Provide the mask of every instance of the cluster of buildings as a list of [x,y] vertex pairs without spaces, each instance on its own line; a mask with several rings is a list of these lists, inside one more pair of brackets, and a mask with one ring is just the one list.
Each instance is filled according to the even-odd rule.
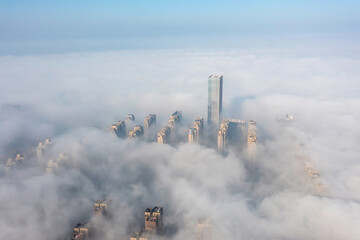
[[[31,151],[30,151],[28,156],[24,156],[26,155],[21,153],[17,154],[16,154],[15,158],[8,158],[8,159],[5,165],[5,170],[6,174],[8,174],[14,169],[21,166],[25,166],[25,165],[27,161],[26,159],[36,159],[36,156],[40,164],[46,163],[43,161],[47,160],[50,155],[45,155],[46,151],[50,150],[48,149],[52,146],[52,142],[51,139],[45,139],[45,141],[41,142],[39,142],[36,148]],[[59,167],[59,165],[69,158],[68,157],[65,153],[61,153],[54,159],[49,159],[46,164],[44,168],[46,173],[58,173]]]
[[16,154],[16,157],[14,158],[8,158],[6,163],[5,166],[5,171],[8,175],[12,169],[20,165],[23,165],[25,161],[25,155],[23,154]]
[[[97,221],[102,221],[104,219],[111,219],[112,217],[111,211],[112,201],[113,200],[105,199],[103,200],[99,200],[94,203],[93,217],[95,217],[96,221],[88,221],[80,223],[78,223],[74,226],[73,231],[71,236],[71,240],[81,240],[100,239],[103,234],[100,229],[96,229],[96,224],[100,224]],[[144,227],[138,232],[132,233],[129,240],[150,240],[157,236],[162,235],[163,231],[163,218],[164,214],[163,211],[163,207],[155,206],[153,209],[147,208],[144,215]]]
[[119,121],[111,126],[110,131],[120,138],[137,138],[141,137],[145,134],[149,134],[150,130],[155,128],[156,126],[156,115],[154,114],[149,114],[144,120],[144,127],[138,124],[136,124],[134,114],[127,114],[126,117],[125,121]]
[[[218,127],[217,136],[217,147],[220,152],[225,153],[228,146],[233,146],[243,150],[246,146],[253,155],[256,151],[256,144],[257,140],[256,133],[256,121],[250,120],[247,127],[245,120],[235,119],[221,119],[222,107],[223,75],[211,75],[208,79],[208,117],[207,122],[211,129]],[[135,138],[141,136],[152,128],[156,128],[156,114],[151,114],[146,117],[144,121],[144,127],[137,125],[126,134],[127,124],[128,121],[135,121],[135,116],[132,114],[128,114],[125,121],[119,121],[111,127],[111,131],[118,136],[124,138],[124,137]],[[156,135],[157,143],[162,144],[167,144],[171,142],[173,130],[181,123],[182,117],[182,111],[176,111],[171,116],[168,122],[168,124],[159,130]],[[204,127],[204,119],[201,117],[197,117],[194,122],[193,126],[189,128],[188,135],[188,143],[197,143],[200,141]]]
[[144,217],[145,221],[145,227],[138,232],[133,233],[130,238],[130,240],[151,240],[154,236],[159,235],[161,235],[163,231],[163,207],[160,207],[156,206],[152,209],[148,208],[145,211]]
[[157,134],[157,142],[160,144],[164,144],[169,143],[170,139],[170,135],[174,130],[177,127],[181,124],[182,118],[182,112],[180,111],[175,111],[171,116],[168,122],[168,125],[159,130]]

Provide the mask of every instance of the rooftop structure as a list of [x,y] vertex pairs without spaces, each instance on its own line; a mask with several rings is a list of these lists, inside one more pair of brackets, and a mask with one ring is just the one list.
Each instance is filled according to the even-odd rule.
[[88,239],[89,231],[87,223],[81,224],[82,223],[78,223],[74,228],[73,233],[72,240],[84,240]]
[[142,136],[144,134],[144,130],[142,126],[138,125],[137,125],[129,132],[128,137],[130,138],[134,138]]
[[108,199],[103,199],[105,200],[99,200],[94,203],[94,214],[99,216],[108,215],[109,213],[109,208],[111,205],[112,201]]
[[147,208],[145,211],[145,230],[150,232],[157,233],[162,231],[163,225],[163,208],[161,207],[157,207],[157,206],[152,209]]
[[153,209],[147,208],[144,213],[145,223],[145,228],[140,231],[141,232],[134,233],[131,235],[130,240],[149,240],[153,238],[151,237],[162,232],[163,228],[163,207],[161,207],[155,206]]
[[223,81],[223,76],[221,75],[210,75],[208,79],[208,123],[217,126],[219,126],[220,122],[220,118],[222,110],[222,103]]
[[168,126],[171,128],[173,128],[177,126],[181,123],[182,119],[182,113],[181,111],[178,111],[174,112],[171,116],[169,120]]

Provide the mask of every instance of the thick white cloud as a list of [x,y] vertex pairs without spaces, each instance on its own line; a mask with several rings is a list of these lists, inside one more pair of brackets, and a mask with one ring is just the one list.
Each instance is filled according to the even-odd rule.
[[[53,139],[54,145],[44,160],[28,159],[30,165],[7,176],[1,175],[0,205],[3,213],[0,218],[0,239],[61,239],[71,232],[72,224],[90,217],[93,201],[105,197],[113,198],[116,206],[113,220],[105,223],[106,239],[127,239],[128,233],[141,227],[143,210],[154,205],[164,205],[167,225],[177,224],[178,230],[173,239],[191,239],[195,237],[197,220],[206,217],[213,226],[209,233],[211,239],[229,238],[238,239],[357,239],[360,233],[360,190],[359,169],[360,115],[359,80],[359,58],[339,56],[300,56],[288,51],[229,51],[150,50],[146,51],[133,51],[27,56],[0,56],[0,82],[1,124],[0,149],[3,162],[16,152],[29,152],[37,142],[49,137]],[[189,126],[196,116],[206,116],[207,102],[207,76],[214,73],[224,74],[224,116],[256,120],[258,127],[258,155],[255,163],[237,151],[232,151],[225,157],[204,146],[181,144],[172,146],[118,139],[107,131],[111,123],[124,118],[126,113],[134,113],[140,124],[148,113],[158,114],[158,128],[165,124],[170,114],[176,110],[183,110],[185,127]],[[320,172],[319,181],[328,188],[323,196],[316,195],[313,181],[307,176],[302,158],[307,158]],[[48,175],[44,173],[46,161],[57,156],[61,152],[66,152],[69,157],[59,175]],[[295,114],[296,120],[290,124],[279,124],[275,119],[287,113]]]

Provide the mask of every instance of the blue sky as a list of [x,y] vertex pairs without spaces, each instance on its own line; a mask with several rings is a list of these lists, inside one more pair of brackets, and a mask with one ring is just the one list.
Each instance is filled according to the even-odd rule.
[[271,1],[259,0],[251,1],[215,0],[201,1],[147,0],[116,1],[66,0],[62,1],[20,0],[0,0],[0,9],[0,53],[33,49],[41,48],[45,46],[52,48],[56,45],[65,51],[69,46],[73,50],[95,46],[109,46],[126,48],[170,46],[174,47],[184,45],[189,46],[210,43],[218,38],[232,46],[237,39],[244,41],[244,37],[250,41],[282,39],[283,37],[272,38],[273,35],[284,36],[296,39],[304,37],[311,38],[315,36],[329,36],[343,40],[353,40],[360,34],[360,1],[347,0],[341,1],[328,0],[310,1],[279,0]]

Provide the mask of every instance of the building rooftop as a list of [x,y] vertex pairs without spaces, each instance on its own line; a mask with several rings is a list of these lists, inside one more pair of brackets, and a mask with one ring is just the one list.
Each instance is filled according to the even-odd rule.
[[218,75],[214,74],[216,75],[210,75],[209,78],[220,78],[224,76],[222,75]]

